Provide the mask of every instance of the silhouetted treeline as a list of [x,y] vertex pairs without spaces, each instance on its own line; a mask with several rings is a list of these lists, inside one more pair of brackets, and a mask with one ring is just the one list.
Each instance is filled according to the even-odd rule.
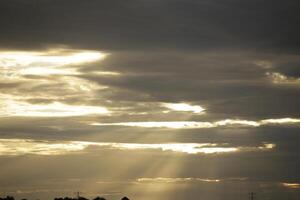
[[[79,197],[75,198],[71,197],[57,197],[59,198],[54,198],[54,200],[90,200],[90,199],[83,197]],[[8,196],[4,197],[0,197],[0,200],[14,200],[16,199],[12,196]],[[103,197],[99,197],[99,196],[93,199],[91,200],[107,200]],[[121,200],[129,200],[129,198],[128,197],[125,197],[121,198]],[[26,199],[21,199],[24,200],[28,200]]]
[[[65,198],[59,197],[61,198],[54,198],[54,200],[91,200],[84,197],[79,197],[75,198],[69,197],[63,197]],[[103,197],[99,197],[99,196],[93,199],[92,200],[107,200]],[[128,197],[125,197],[121,198],[121,200],[129,200],[129,199]],[[11,200],[13,200],[12,198]]]
[[0,200],[15,200],[14,197],[10,196],[7,196],[3,198],[1,197],[0,196]]

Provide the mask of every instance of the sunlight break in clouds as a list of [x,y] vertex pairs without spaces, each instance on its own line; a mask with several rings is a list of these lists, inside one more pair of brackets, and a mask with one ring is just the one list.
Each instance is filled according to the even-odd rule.
[[280,119],[269,119],[263,120],[262,119],[261,124],[278,124],[293,123],[299,123],[300,121],[300,119],[290,118],[282,118]]
[[163,151],[171,151],[184,153],[193,154],[202,153],[207,154],[214,153],[218,153],[233,152],[238,150],[237,148],[231,147],[218,147],[217,148],[218,144],[208,143],[176,143],[156,144],[144,144],[124,143],[117,144],[119,143],[116,144],[112,146],[121,149],[159,149]]
[[295,189],[300,189],[300,183],[282,183],[283,186],[288,188]]
[[6,155],[10,156],[15,155],[24,155],[28,154],[45,155],[59,155],[83,150],[87,147],[87,143],[77,143],[73,142],[57,143],[46,141],[39,141],[23,139],[0,139],[0,155]]
[[9,100],[3,102],[5,103],[0,105],[0,116],[15,116],[38,117],[62,117],[79,116],[97,114],[109,114],[108,108],[96,106],[74,105],[69,105],[58,102],[47,104],[32,104],[25,102]]
[[[87,99],[93,98],[96,90],[107,88],[106,86],[102,86],[91,81],[83,79],[75,75],[84,74],[84,72],[77,71],[78,69],[77,65],[97,61],[105,58],[107,54],[96,51],[61,49],[49,49],[51,50],[37,52],[15,51],[0,51],[0,74],[2,82],[16,82],[21,81],[25,82],[20,89],[18,88],[10,94],[0,92],[0,117],[20,116],[27,117],[65,117],[102,114],[108,114],[109,112],[107,108],[99,106],[81,105],[72,105],[59,102],[70,98],[79,97]],[[26,102],[31,99],[45,99],[53,102],[45,104],[33,104]],[[106,75],[117,75],[117,73],[104,71],[99,73]],[[40,77],[32,79],[25,76],[28,75],[35,75]],[[22,93],[23,89],[31,91]],[[34,89],[30,90],[30,88],[40,88],[42,89]],[[53,75],[49,78],[44,76]]]
[[202,107],[198,105],[190,105],[186,103],[162,103],[162,106],[170,109],[176,111],[182,111],[191,112],[199,114],[200,113],[204,113],[202,112],[206,110]]
[[300,78],[297,78],[289,77],[283,74],[276,72],[267,72],[266,75],[271,79],[273,83],[278,84],[299,84],[300,82]]
[[211,128],[215,127],[212,123],[208,122],[204,122],[188,121],[173,121],[169,122],[129,122],[109,123],[93,123],[90,125],[101,126],[124,126],[135,127],[154,128],[165,128],[180,129],[199,128]]
[[91,125],[100,126],[126,126],[135,127],[156,128],[162,128],[183,129],[187,129],[208,128],[214,128],[224,126],[241,126],[258,127],[263,125],[276,124],[290,124],[299,123],[300,119],[290,118],[280,118],[278,119],[268,119],[257,121],[242,120],[236,119],[227,119],[214,122],[208,122],[186,121],[181,121],[159,122],[130,122],[108,123],[91,123]]
[[37,65],[44,65],[54,67],[73,64],[78,64],[95,61],[103,58],[107,55],[100,52],[79,50],[77,51],[71,50],[57,49],[53,49],[48,51],[42,52],[34,52],[16,51],[0,52],[0,62],[1,66],[6,67],[17,67]]
[[62,66],[71,65],[75,65],[82,64],[90,62],[94,62],[103,59],[108,55],[101,52],[93,51],[80,50],[56,49],[51,49],[51,50],[39,52],[34,52],[12,51],[6,52],[4,51],[0,52],[0,69],[5,70],[1,73],[7,78],[17,78],[23,75],[76,75],[80,74],[76,69],[72,68],[62,68]]
[[260,151],[269,150],[275,148],[276,144],[268,144],[266,143],[261,146],[237,147],[232,147],[224,146],[224,144],[208,143],[168,143],[154,144],[132,143],[120,143],[98,142],[74,141],[62,141],[58,142],[54,141],[38,140],[16,139],[0,139],[0,155],[7,156],[24,155],[28,154],[47,155],[59,155],[66,154],[74,152],[83,152],[88,147],[102,147],[107,149],[126,150],[156,150],[167,151],[190,154],[203,154],[226,153],[231,153],[241,151]]

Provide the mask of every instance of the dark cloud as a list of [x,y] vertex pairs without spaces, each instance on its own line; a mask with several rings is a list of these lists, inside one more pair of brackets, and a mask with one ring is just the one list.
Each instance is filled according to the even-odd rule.
[[[206,106],[210,114],[215,114],[239,117],[258,118],[266,118],[290,115],[296,117],[299,112],[296,105],[298,101],[298,87],[281,84],[274,84],[267,75],[268,72],[277,71],[277,65],[280,65],[280,59],[285,60],[289,59],[289,55],[279,55],[259,54],[252,52],[226,52],[222,51],[210,52],[160,52],[160,53],[145,51],[147,52],[118,52],[114,53],[105,60],[100,65],[88,66],[83,71],[108,70],[120,72],[122,76],[116,77],[101,77],[87,74],[80,77],[111,87],[115,89],[115,93],[109,97],[118,101],[123,99],[129,101],[159,101],[174,102],[187,101]],[[265,60],[270,60],[272,67],[267,68],[258,63]],[[102,90],[98,92],[104,94]],[[132,93],[137,95],[127,95]]]
[[32,46],[45,46],[55,44],[66,44],[77,46],[102,49],[112,49],[179,48],[196,49],[219,48],[249,48],[297,52],[299,44],[299,31],[297,27],[299,20],[298,12],[299,2],[292,0],[283,2],[278,0],[256,1],[243,2],[236,0],[225,3],[219,0],[207,1],[185,1],[181,0],[171,1],[143,1],[132,0],[124,2],[116,0],[90,1],[54,1],[44,0],[42,1],[28,1],[24,2],[14,1],[1,1],[1,22],[2,26],[1,37],[2,47],[17,46],[25,48]]

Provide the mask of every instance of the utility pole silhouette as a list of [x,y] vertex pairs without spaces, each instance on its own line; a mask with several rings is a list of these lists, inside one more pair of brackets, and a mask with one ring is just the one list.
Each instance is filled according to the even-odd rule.
[[81,198],[80,197],[80,192],[78,192],[80,191],[76,192],[77,199]]
[[255,198],[256,193],[252,192],[250,192],[249,195],[249,200],[254,200]]

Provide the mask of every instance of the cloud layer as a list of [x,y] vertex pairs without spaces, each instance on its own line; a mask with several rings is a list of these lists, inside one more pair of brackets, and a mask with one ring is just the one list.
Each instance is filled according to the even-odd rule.
[[264,143],[262,146],[254,147],[231,147],[227,144],[205,143],[165,143],[157,144],[135,143],[116,143],[73,141],[51,142],[53,141],[42,141],[15,139],[0,139],[0,155],[5,156],[13,156],[30,154],[45,155],[61,155],[70,153],[74,152],[83,153],[89,147],[100,147],[121,150],[156,150],[176,152],[180,153],[195,154],[201,153],[205,154],[222,153],[227,153],[243,151],[257,151],[270,150],[276,146],[275,144],[268,144]]
[[260,199],[282,199],[299,200],[300,139],[299,130],[300,111],[299,102],[300,56],[299,2],[292,0],[255,0],[249,1],[195,0],[88,0],[50,0],[36,1],[0,0],[0,171],[0,190],[20,198],[49,200],[58,195],[72,195],[74,191],[83,191],[86,196],[106,195],[107,199],[116,200],[127,194],[131,199],[156,200],[202,199],[219,200],[246,199],[249,191],[256,191]]

